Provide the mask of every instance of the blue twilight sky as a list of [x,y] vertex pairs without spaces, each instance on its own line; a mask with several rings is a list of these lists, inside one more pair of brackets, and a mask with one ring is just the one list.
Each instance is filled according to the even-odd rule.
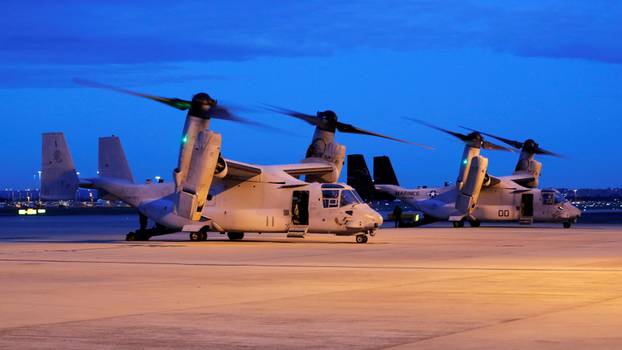
[[[174,1],[5,1],[0,15],[0,158],[4,167],[0,174],[0,187],[28,187],[34,184],[33,174],[39,169],[41,131],[65,131],[77,168],[85,176],[96,174],[97,136],[119,134],[137,180],[159,175],[169,179],[176,162],[184,113],[135,97],[75,86],[70,79],[80,77],[165,96],[189,98],[198,91],[206,91],[219,100],[243,106],[271,103],[310,113],[330,108],[337,112],[343,122],[437,147],[434,152],[376,138],[338,134],[348,153],[362,153],[369,157],[382,154],[391,156],[400,179],[405,185],[436,184],[455,179],[463,145],[448,136],[401,119],[405,116],[424,119],[450,129],[465,125],[517,139],[534,138],[544,147],[568,156],[564,159],[544,158],[542,184],[549,187],[622,186],[622,156],[619,148],[622,128],[622,1],[525,1]],[[211,127],[223,134],[223,154],[229,158],[264,164],[297,162],[304,154],[313,130],[303,122],[268,113],[246,112],[243,116],[278,125],[289,133],[276,133],[215,120]],[[489,172],[499,175],[509,174],[518,154],[484,152],[490,159]]]

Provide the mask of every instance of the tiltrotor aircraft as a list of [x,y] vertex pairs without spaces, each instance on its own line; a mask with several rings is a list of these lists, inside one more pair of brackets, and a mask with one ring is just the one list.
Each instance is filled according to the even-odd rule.
[[[221,154],[221,135],[209,129],[211,118],[258,124],[238,116],[205,93],[196,94],[191,101],[147,95],[92,82],[76,81],[80,84],[110,89],[154,100],[181,110],[188,110],[182,134],[178,164],[173,173],[173,183],[135,184],[118,136],[99,138],[98,176],[94,178],[78,179],[63,133],[43,133],[41,197],[45,200],[72,199],[78,186],[98,189],[103,194],[120,200],[136,208],[140,216],[141,228],[126,235],[126,240],[147,240],[153,236],[181,231],[188,232],[191,240],[206,240],[208,231],[226,233],[231,240],[243,239],[245,232],[264,232],[287,233],[289,237],[302,237],[307,233],[323,233],[341,235],[356,235],[356,243],[367,243],[368,235],[373,236],[382,223],[382,217],[360,199],[359,195],[348,185],[336,183],[344,161],[345,147],[333,141],[336,131],[388,137],[339,122],[333,111],[320,112],[314,116],[282,109],[278,111],[303,119],[316,127],[314,137],[304,160],[297,164],[263,166],[245,163],[223,158]],[[156,228],[146,229],[147,219],[154,220]],[[301,175],[306,175],[305,181],[298,179]]]
[[518,160],[513,173],[515,177],[514,181],[526,187],[531,188],[538,187],[539,179],[542,169],[542,163],[534,159],[536,155],[545,155],[562,158],[560,154],[544,149],[533,139],[528,139],[523,142],[518,141],[475,130],[470,128],[462,127],[473,132],[477,132],[482,135],[491,137],[512,147],[513,149],[520,150]]
[[[561,222],[565,228],[569,228],[581,214],[580,210],[574,206],[557,191],[527,187],[526,183],[532,185],[534,181],[533,173],[526,171],[503,177],[496,177],[487,173],[488,159],[480,155],[481,149],[508,150],[504,147],[484,140],[479,132],[464,134],[425,124],[460,139],[465,145],[456,184],[435,188],[409,189],[400,187],[388,157],[378,157],[374,159],[374,186],[376,190],[392,195],[424,213],[426,221],[451,221],[454,227],[463,227],[466,220],[475,228],[482,222],[519,222],[523,224],[530,224],[534,222]],[[348,183],[357,188],[369,187],[372,182],[366,165],[361,155],[350,155],[347,161],[357,165],[356,176],[348,174]],[[355,168],[349,165],[348,170]]]

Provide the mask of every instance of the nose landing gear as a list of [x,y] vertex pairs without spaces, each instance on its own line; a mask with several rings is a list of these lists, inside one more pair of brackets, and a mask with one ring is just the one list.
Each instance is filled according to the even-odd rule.
[[190,240],[193,241],[203,241],[207,240],[207,233],[203,231],[198,231],[200,232],[191,232],[189,235]]
[[368,239],[367,235],[363,234],[358,234],[360,235],[356,235],[356,243],[367,243]]

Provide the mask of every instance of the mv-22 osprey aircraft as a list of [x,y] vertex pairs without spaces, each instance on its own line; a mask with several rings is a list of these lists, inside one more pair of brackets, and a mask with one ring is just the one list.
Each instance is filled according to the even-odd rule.
[[[374,186],[376,190],[389,194],[409,204],[425,214],[424,222],[441,221],[451,221],[454,227],[463,227],[466,220],[474,227],[480,226],[480,222],[506,222],[510,221],[528,224],[535,222],[561,222],[565,228],[569,228],[581,214],[580,210],[574,206],[556,191],[536,188],[541,167],[540,163],[533,159],[534,154],[555,154],[548,151],[543,150],[534,142],[527,145],[520,145],[523,149],[515,173],[509,176],[497,177],[487,173],[488,159],[480,155],[481,149],[510,151],[507,148],[484,140],[481,133],[474,131],[468,134],[458,133],[417,120],[416,121],[451,135],[463,141],[465,145],[456,184],[437,188],[428,188],[408,189],[400,187],[388,157],[375,157],[374,162]],[[354,164],[347,168],[359,176],[348,175],[348,183],[362,187],[372,183],[366,166],[361,155],[349,155],[348,162]]]
[[[227,233],[229,239],[238,240],[244,238],[244,232],[273,233],[287,233],[288,237],[302,237],[307,233],[323,233],[339,235],[356,235],[356,243],[367,243],[368,236],[373,236],[382,223],[382,217],[360,199],[359,195],[349,186],[337,182],[345,157],[345,147],[334,141],[335,130],[391,138],[339,122],[333,111],[320,112],[314,116],[274,107],[271,109],[302,119],[316,127],[312,143],[303,161],[298,164],[263,166],[245,163],[223,158],[221,154],[221,135],[209,129],[211,119],[222,119],[253,124],[259,124],[238,116],[205,93],[196,94],[191,101],[148,95],[97,83],[76,80],[77,83],[93,87],[110,89],[160,102],[180,110],[188,110],[182,135],[178,163],[173,173],[174,182],[170,183],[135,184],[118,137],[112,136],[99,138],[99,151],[98,178],[78,179],[63,133],[43,133],[41,198],[45,200],[72,199],[78,186],[98,189],[104,195],[120,200],[138,209],[141,224],[139,229],[127,234],[126,240],[147,240],[153,236],[181,231],[188,232],[192,241],[207,240],[207,232]],[[147,218],[157,223],[155,228],[147,229]],[[298,179],[301,175],[306,175],[305,181]]]

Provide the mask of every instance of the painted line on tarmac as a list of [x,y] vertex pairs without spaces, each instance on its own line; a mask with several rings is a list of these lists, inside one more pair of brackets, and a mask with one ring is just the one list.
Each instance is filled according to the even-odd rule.
[[622,269],[598,269],[576,268],[531,268],[527,267],[523,268],[485,267],[453,267],[431,266],[385,266],[363,265],[315,265],[293,264],[256,264],[244,263],[240,264],[232,263],[199,263],[171,262],[130,261],[109,261],[75,260],[43,259],[20,259],[0,258],[0,262],[42,263],[67,263],[90,264],[99,264],[140,265],[186,266],[237,267],[283,268],[321,268],[360,269],[402,270],[435,270],[488,271],[522,271],[545,272],[604,272],[608,273],[615,272],[622,272]]

